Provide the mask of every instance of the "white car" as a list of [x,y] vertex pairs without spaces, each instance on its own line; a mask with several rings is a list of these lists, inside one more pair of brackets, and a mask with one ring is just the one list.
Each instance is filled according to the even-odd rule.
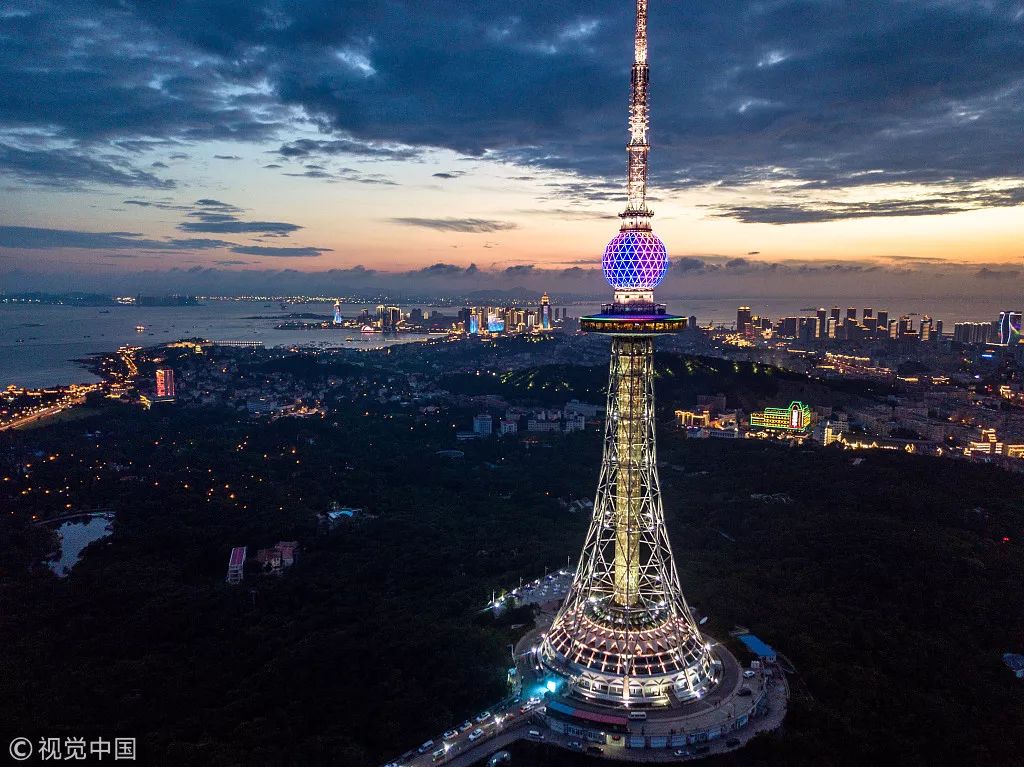
[[481,729],[477,728],[469,735],[469,741],[474,741],[484,736],[485,732]]
[[538,705],[541,701],[540,697],[535,696],[528,699],[527,704],[531,706]]
[[481,723],[487,720],[492,714],[488,711],[484,711],[474,719],[477,723]]
[[743,677],[748,679],[754,677],[756,673],[752,670],[747,669],[743,673]]
[[443,739],[448,740],[458,737],[458,731],[453,729],[447,731],[443,733]]
[[459,726],[459,732],[464,732],[472,728],[472,723],[468,720]]

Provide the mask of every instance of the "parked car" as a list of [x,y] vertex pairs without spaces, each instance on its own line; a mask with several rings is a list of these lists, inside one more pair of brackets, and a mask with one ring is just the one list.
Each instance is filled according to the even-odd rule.
[[583,743],[577,740],[573,740],[567,744],[569,748],[575,750],[579,751],[583,751]]
[[481,723],[487,720],[492,714],[488,711],[484,711],[475,718],[476,723]]
[[468,720],[464,721],[458,728],[459,732],[464,732],[472,728],[472,723]]
[[738,696],[743,697],[748,697],[752,695],[752,690],[748,687],[742,687],[737,693]]
[[433,752],[432,757],[432,761],[436,762],[440,761],[445,758],[447,752],[447,748],[441,748]]
[[432,739],[423,743],[417,750],[419,754],[423,754],[430,750],[434,746],[434,742]]
[[454,738],[458,736],[458,731],[453,729],[447,731],[443,734],[443,738],[447,740]]
[[474,741],[478,739],[484,735],[484,731],[477,727],[469,736],[469,741]]
[[681,757],[688,756],[690,752],[685,749],[677,749],[673,752],[673,756],[677,757]]
[[545,738],[544,734],[538,730],[534,729],[528,730],[528,736],[533,739],[542,740]]

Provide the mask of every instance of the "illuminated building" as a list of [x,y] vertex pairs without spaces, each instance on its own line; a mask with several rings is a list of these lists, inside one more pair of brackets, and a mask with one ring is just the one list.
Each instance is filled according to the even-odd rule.
[[540,302],[540,325],[543,330],[549,330],[552,325],[550,299],[546,291],[542,296]]
[[876,327],[879,334],[888,334],[889,330],[889,312],[886,310],[880,310],[877,315]]
[[934,333],[933,322],[930,316],[926,315],[921,318],[919,335],[922,342],[929,342],[934,340]]
[[473,432],[479,435],[488,436],[492,434],[493,428],[493,420],[491,414],[482,414],[474,417],[473,422]]
[[999,329],[999,344],[1006,346],[1012,346],[1020,343],[1022,328],[1021,324],[1022,316],[1019,311],[1004,310],[1000,314],[998,329]]
[[504,317],[496,313],[493,312],[488,314],[487,321],[487,326],[488,332],[495,333],[505,332],[506,324]]
[[750,427],[755,428],[760,428],[771,431],[805,432],[810,428],[812,419],[810,408],[801,402],[795,401],[786,408],[766,408],[763,412],[750,414]]
[[173,400],[176,396],[176,389],[174,373],[173,369],[162,368],[157,370],[155,375],[156,385],[156,398],[163,400]]
[[333,318],[332,320],[333,324],[342,324],[343,320],[341,313],[341,306],[340,301],[336,300],[333,307]]
[[828,324],[827,321],[827,311],[822,307],[817,310],[816,315],[815,338],[821,339],[826,337]]
[[736,331],[740,334],[747,334],[752,327],[752,316],[750,307],[746,306],[740,306],[737,311],[737,316]]
[[856,308],[848,307],[846,311],[846,322],[849,324],[857,324],[857,312]]
[[378,305],[376,308],[378,325],[382,331],[389,331],[397,329],[402,321],[402,316],[401,309],[396,306]]
[[829,420],[825,422],[822,438],[822,442],[824,446],[828,446],[834,443],[843,441],[843,436],[849,432],[849,424],[845,421],[835,421]]
[[710,422],[710,413],[706,410],[698,412],[681,410],[676,410],[675,414],[678,426],[686,428],[700,428],[707,427]]
[[993,338],[993,328],[992,323],[963,322],[954,324],[953,341],[968,344],[982,344],[987,343]]
[[878,320],[874,315],[873,308],[867,307],[863,309],[862,324],[870,334],[876,332]]
[[647,0],[638,0],[629,125],[627,203],[619,233],[608,244],[601,259],[604,276],[614,290],[614,302],[604,305],[600,314],[580,318],[581,329],[611,336],[611,354],[603,455],[592,519],[571,588],[537,652],[544,669],[562,682],[567,696],[577,696],[612,707],[683,702],[699,699],[717,687],[723,672],[723,661],[702,636],[684,598],[665,527],[656,460],[653,349],[653,336],[685,330],[686,318],[668,314],[664,305],[654,303],[654,288],[662,282],[669,268],[666,246],[651,230],[652,213],[647,205],[648,117]]
[[244,575],[244,569],[247,551],[247,547],[234,547],[230,554],[228,568],[226,578],[226,582],[230,584],[237,584],[243,581]]

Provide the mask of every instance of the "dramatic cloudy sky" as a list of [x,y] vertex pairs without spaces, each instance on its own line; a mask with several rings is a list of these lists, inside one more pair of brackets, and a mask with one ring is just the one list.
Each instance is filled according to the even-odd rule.
[[[585,293],[602,289],[594,269],[621,207],[632,5],[625,0],[6,0],[0,4],[0,289],[323,290],[544,287]],[[675,263],[665,289],[674,294],[926,293],[1017,294],[1024,246],[1024,0],[651,0],[653,208]]]

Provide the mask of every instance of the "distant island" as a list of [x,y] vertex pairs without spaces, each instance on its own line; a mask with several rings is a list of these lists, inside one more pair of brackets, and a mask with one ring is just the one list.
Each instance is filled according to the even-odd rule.
[[63,305],[85,307],[137,306],[156,307],[200,306],[199,298],[189,295],[173,294],[161,296],[148,296],[139,294],[134,297],[118,297],[93,293],[73,292],[63,293],[22,292],[0,294],[0,304]]

